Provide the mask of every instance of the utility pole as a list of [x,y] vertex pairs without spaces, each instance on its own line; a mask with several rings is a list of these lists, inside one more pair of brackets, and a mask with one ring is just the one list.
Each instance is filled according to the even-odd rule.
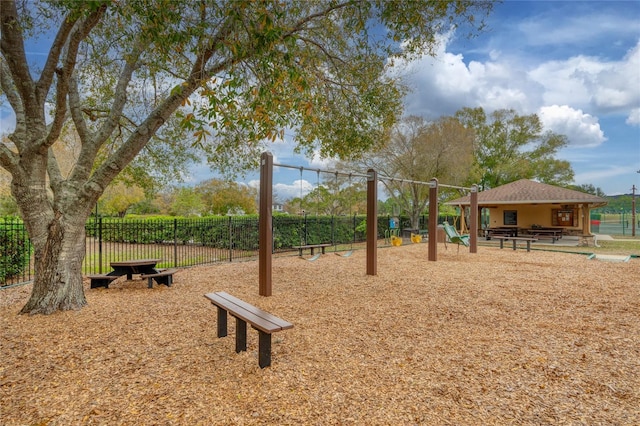
[[[636,224],[636,204],[635,191],[636,189],[635,184],[632,187],[632,236],[635,236]],[[638,170],[637,173],[640,174],[640,170]]]
[[631,236],[634,237],[636,236],[636,187],[634,184],[631,188]]
[[636,236],[636,200],[635,194],[636,188],[634,184],[632,187],[632,236]]

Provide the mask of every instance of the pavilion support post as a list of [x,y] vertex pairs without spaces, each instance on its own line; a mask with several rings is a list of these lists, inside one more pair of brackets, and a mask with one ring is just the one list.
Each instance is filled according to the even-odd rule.
[[470,200],[470,221],[471,223],[469,227],[470,233],[470,253],[477,253],[478,227],[478,196],[477,185],[472,185],[471,189]]
[[366,258],[366,275],[377,275],[377,172],[370,168],[367,172],[367,224],[366,228],[367,232],[366,239],[367,253]]
[[429,236],[428,241],[428,261],[437,261],[437,245],[438,213],[438,180],[434,177],[429,184],[429,213],[428,232]]
[[264,296],[272,296],[272,257],[273,241],[272,218],[272,198],[273,176],[273,155],[269,152],[265,152],[261,154],[260,171],[259,220],[259,295]]

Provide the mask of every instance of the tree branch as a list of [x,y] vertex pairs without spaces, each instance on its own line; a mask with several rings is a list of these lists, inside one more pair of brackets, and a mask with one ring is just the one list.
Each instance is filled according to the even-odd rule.
[[[10,71],[3,57],[0,57],[0,85],[10,104],[16,116],[16,127],[13,134],[23,134],[26,129],[25,118],[25,113],[22,102],[14,82],[10,77]],[[10,136],[10,138],[19,149],[21,149],[23,140],[22,138],[15,138]]]
[[14,82],[21,82],[16,86],[16,90],[23,102],[24,112],[37,111],[36,105],[36,100],[34,96],[34,83],[32,79],[24,48],[24,40],[22,36],[22,29],[18,18],[18,14],[15,1],[2,1],[2,5],[0,8],[0,31],[2,35],[0,39],[0,50],[6,59],[7,67]]
[[19,167],[19,156],[8,148],[5,144],[0,144],[0,165],[8,171],[13,175],[14,175],[16,168]]
[[[56,110],[54,118],[44,143],[47,148],[53,145],[60,135],[61,131],[67,111],[67,97],[71,78],[77,62],[77,56],[81,42],[88,36],[91,31],[99,22],[106,10],[106,3],[94,10],[82,21],[78,21],[74,26],[74,30],[70,32],[62,69],[57,69],[58,79],[58,83],[56,89]],[[44,103],[44,97],[47,91],[44,87],[38,87],[38,96]]]

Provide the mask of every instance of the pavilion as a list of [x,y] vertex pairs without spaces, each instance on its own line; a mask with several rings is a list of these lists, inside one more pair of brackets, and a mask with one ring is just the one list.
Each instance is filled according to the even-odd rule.
[[[535,228],[561,228],[566,235],[591,236],[590,213],[592,209],[606,205],[608,200],[591,194],[542,183],[527,179],[523,179],[484,191],[478,193],[478,206],[480,221],[477,235],[483,236],[486,228],[501,227],[513,227],[526,229]],[[470,196],[465,196],[443,204],[460,207],[461,211],[461,228],[465,229],[465,218],[469,216]]]

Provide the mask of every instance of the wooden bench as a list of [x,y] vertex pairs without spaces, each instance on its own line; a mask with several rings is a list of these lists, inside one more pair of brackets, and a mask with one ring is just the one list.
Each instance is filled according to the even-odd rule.
[[159,270],[155,273],[151,273],[141,274],[141,279],[148,279],[148,288],[153,288],[153,279],[159,284],[163,284],[169,287],[172,285],[173,279],[173,275],[179,270],[175,269],[166,269],[162,270]]
[[259,365],[261,369],[271,365],[271,334],[283,330],[294,328],[292,324],[235,297],[225,292],[214,292],[205,295],[217,309],[217,335],[219,338],[227,336],[227,313],[236,318],[236,352],[246,351],[246,324],[248,323],[259,332]]
[[312,256],[314,255],[314,251],[316,248],[320,248],[323,255],[325,252],[326,247],[329,247],[333,244],[326,243],[324,244],[315,244],[305,245],[295,246],[291,247],[299,250],[299,256],[303,256],[303,250],[306,249],[310,249],[311,254]]
[[504,245],[504,241],[508,240],[512,240],[513,242],[513,250],[516,250],[516,245],[518,241],[522,241],[526,242],[526,246],[527,252],[530,252],[531,246],[531,242],[536,241],[537,241],[537,238],[525,237],[502,236],[494,236],[494,238],[499,240],[500,242],[500,248],[502,249]]
[[87,276],[90,280],[90,288],[94,288],[103,287],[108,288],[109,284],[116,279],[120,277],[118,276],[103,274],[93,274]]

